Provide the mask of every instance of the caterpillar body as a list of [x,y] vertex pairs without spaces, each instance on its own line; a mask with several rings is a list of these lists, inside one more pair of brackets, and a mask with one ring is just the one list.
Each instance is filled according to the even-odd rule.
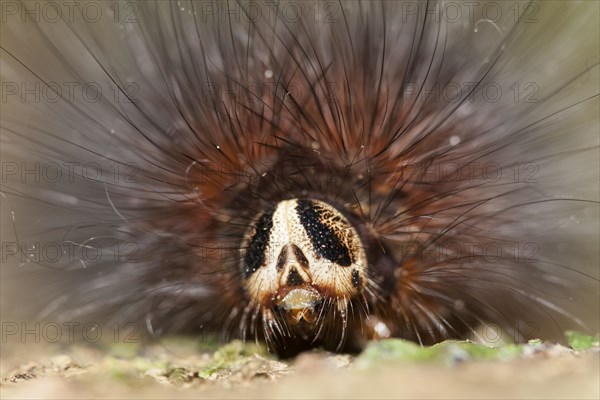
[[53,19],[39,3],[16,3],[4,10],[2,50],[3,234],[4,238],[3,315],[56,320],[136,321],[153,335],[213,328],[228,338],[265,340],[270,349],[284,355],[319,346],[336,351],[357,351],[373,338],[400,337],[427,344],[450,338],[473,338],[481,325],[493,324],[519,342],[536,336],[557,340],[568,327],[598,332],[598,4],[529,2],[179,2],[95,3],[97,19],[78,7]]

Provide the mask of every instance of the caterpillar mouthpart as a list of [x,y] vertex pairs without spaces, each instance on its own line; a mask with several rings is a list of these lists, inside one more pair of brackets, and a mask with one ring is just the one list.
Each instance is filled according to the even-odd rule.
[[289,313],[289,321],[294,324],[297,324],[303,321],[310,324],[316,323],[317,317],[316,308],[323,303],[323,296],[316,290],[312,287],[308,286],[307,287],[294,289],[290,290],[277,304],[281,309]]

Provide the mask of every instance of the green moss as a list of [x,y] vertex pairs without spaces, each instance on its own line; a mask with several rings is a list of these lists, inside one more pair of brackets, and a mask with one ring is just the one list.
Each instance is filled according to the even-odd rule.
[[467,358],[475,360],[508,360],[520,356],[523,352],[524,345],[507,344],[497,347],[491,347],[486,345],[469,342],[453,342],[447,341],[440,344],[437,346],[446,347],[446,355],[451,355],[454,349],[459,349],[465,352],[468,356]]
[[182,335],[166,336],[159,339],[161,345],[169,349],[175,349],[179,351],[198,353],[213,352],[219,349],[223,345],[219,340],[219,336],[206,334],[204,335]]
[[166,361],[153,358],[139,357],[135,357],[131,362],[132,366],[139,371],[145,372],[151,369],[166,369],[167,365]]
[[447,341],[431,346],[421,346],[415,343],[396,339],[388,339],[369,343],[366,349],[357,357],[357,365],[361,368],[368,368],[383,362],[435,362],[452,365],[458,362],[469,360],[506,360],[520,356],[523,352],[524,345],[506,344],[499,347],[494,347],[463,341]]
[[243,343],[239,341],[234,341],[223,346],[214,353],[212,362],[201,371],[200,371],[199,376],[203,378],[207,378],[216,373],[222,370],[229,369],[247,361],[252,355],[259,354],[265,355],[265,350],[254,343]]
[[134,357],[139,354],[141,347],[140,343],[126,343],[116,342],[118,343],[113,343],[107,346],[108,354],[113,357],[123,359],[130,359]]
[[185,383],[190,381],[193,377],[189,370],[185,368],[179,367],[174,368],[166,372],[166,377],[171,384],[177,385],[181,385]]
[[97,368],[101,371],[113,379],[127,383],[133,382],[138,380],[151,370],[166,371],[167,366],[165,361],[153,358],[141,357],[142,356],[126,359],[117,358],[109,355],[104,358]]
[[133,381],[139,378],[139,374],[137,369],[132,366],[129,362],[110,357],[105,359],[101,368],[110,378],[119,381],[126,383]]
[[576,350],[586,350],[591,348],[600,346],[600,340],[599,336],[592,336],[581,332],[573,331],[566,331],[565,334],[567,338],[570,347]]

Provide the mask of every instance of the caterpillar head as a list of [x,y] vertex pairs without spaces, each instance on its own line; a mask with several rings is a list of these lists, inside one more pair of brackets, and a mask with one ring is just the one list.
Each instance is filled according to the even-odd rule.
[[365,287],[367,267],[366,252],[356,230],[342,213],[332,206],[320,200],[296,198],[282,201],[262,212],[243,237],[241,265],[245,292],[251,302],[262,306],[262,316],[266,324],[277,324],[282,322],[290,329],[297,331],[307,339],[314,336],[322,322],[331,317],[330,312],[345,317],[350,302],[361,295]]

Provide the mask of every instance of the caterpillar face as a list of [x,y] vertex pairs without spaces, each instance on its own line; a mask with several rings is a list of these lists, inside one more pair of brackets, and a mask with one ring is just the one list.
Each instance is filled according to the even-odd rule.
[[325,299],[333,300],[341,312],[346,310],[348,302],[364,289],[364,276],[367,266],[366,254],[357,232],[340,212],[323,201],[310,199],[293,199],[282,201],[262,213],[246,233],[244,238],[242,267],[245,291],[251,300],[269,308],[273,306],[292,324],[302,323],[312,326],[316,324]]

